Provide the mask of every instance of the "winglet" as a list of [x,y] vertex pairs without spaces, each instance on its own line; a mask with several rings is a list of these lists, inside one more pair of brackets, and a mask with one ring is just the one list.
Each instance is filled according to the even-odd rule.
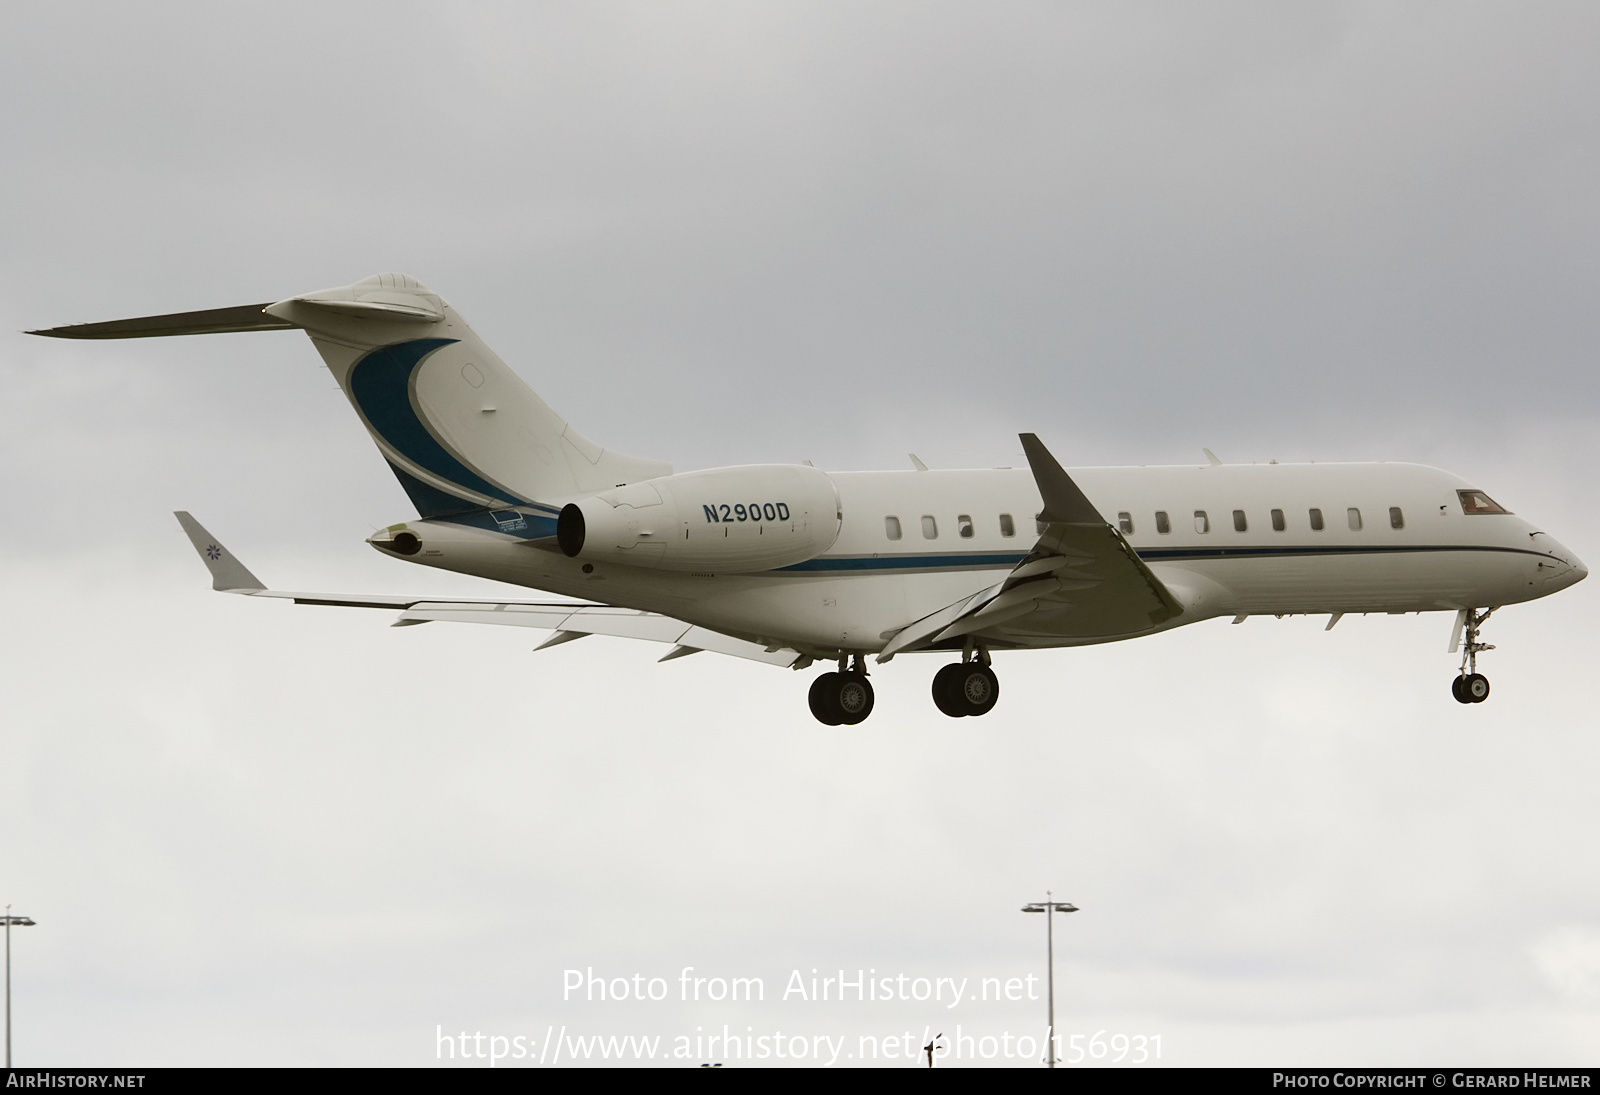
[[186,512],[179,511],[174,514],[213,577],[213,590],[226,592],[253,593],[263,591],[266,587],[229,551]]
[[1086,524],[1106,525],[1105,520],[1035,434],[1027,433],[1019,436],[1044,503],[1039,519],[1047,523]]

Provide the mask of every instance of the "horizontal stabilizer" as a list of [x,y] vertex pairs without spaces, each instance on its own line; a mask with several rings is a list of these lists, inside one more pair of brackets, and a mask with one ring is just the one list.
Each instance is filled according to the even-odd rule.
[[288,303],[308,306],[326,310],[361,319],[396,320],[423,323],[435,323],[444,317],[443,307],[433,307],[420,296],[413,301],[404,303],[391,301],[322,299],[315,296],[297,297]]
[[75,325],[25,332],[46,337],[80,339],[118,339],[290,329],[298,329],[296,324],[266,314],[263,310],[274,302]]

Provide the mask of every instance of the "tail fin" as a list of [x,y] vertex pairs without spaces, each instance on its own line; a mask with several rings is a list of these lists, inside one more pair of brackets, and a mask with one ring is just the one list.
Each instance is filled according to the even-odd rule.
[[669,465],[610,452],[579,435],[483,342],[451,307],[419,282],[403,275],[383,273],[348,286],[311,293],[274,303],[31,331],[54,338],[124,338],[274,329],[305,329],[422,517],[437,517],[479,509],[529,505],[559,507],[565,500],[672,473]]

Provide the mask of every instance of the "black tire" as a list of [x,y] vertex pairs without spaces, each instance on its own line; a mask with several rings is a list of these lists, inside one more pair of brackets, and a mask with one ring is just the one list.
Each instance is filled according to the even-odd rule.
[[825,725],[834,726],[841,724],[844,720],[843,712],[838,708],[838,672],[829,672],[821,675],[813,683],[808,694],[808,700],[811,712],[817,720]]
[[874,689],[863,673],[848,672],[834,675],[837,679],[834,694],[833,707],[840,713],[842,725],[856,725],[862,722],[870,715],[875,702]]
[[1471,698],[1465,693],[1464,688],[1466,677],[1463,675],[1458,675],[1452,682],[1451,689],[1452,695],[1460,704],[1468,704],[1472,702]]
[[943,666],[936,674],[932,682],[932,694],[935,705],[941,713],[953,718],[964,717],[968,712],[964,703],[959,699],[957,679],[961,674],[964,667],[960,662]]
[[966,715],[981,716],[991,711],[999,697],[999,685],[997,676],[989,667],[977,662],[970,662],[960,666],[961,673],[954,680],[955,699],[964,706]]
[[1467,677],[1462,687],[1463,693],[1469,697],[1469,702],[1480,703],[1487,699],[1490,691],[1489,683],[1486,677],[1480,674],[1472,674]]

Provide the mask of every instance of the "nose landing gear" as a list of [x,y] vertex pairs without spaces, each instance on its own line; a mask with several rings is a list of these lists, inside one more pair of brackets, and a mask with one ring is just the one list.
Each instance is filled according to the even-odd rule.
[[840,657],[839,671],[826,673],[816,679],[810,689],[808,699],[812,715],[825,725],[855,725],[865,720],[871,712],[875,703],[874,691],[868,679],[863,657],[856,654],[853,666],[848,666],[848,658]]
[[1494,645],[1479,643],[1478,638],[1479,627],[1496,611],[1492,608],[1479,613],[1474,609],[1465,610],[1463,617],[1465,631],[1464,654],[1461,668],[1451,687],[1453,697],[1462,704],[1478,703],[1486,700],[1490,692],[1490,686],[1487,678],[1476,671],[1476,657],[1478,653],[1495,649]]

